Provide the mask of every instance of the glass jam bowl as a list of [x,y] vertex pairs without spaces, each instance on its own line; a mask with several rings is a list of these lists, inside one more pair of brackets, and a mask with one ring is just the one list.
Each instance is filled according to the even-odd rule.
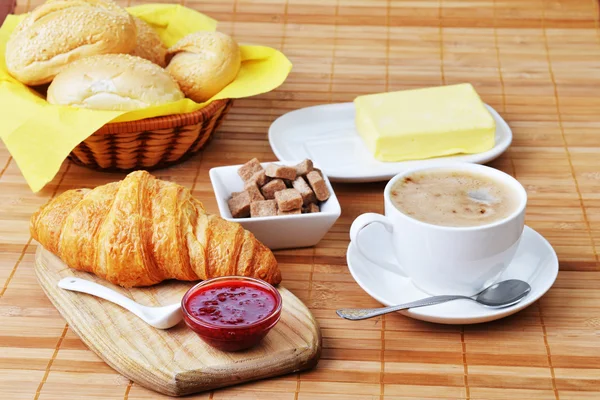
[[215,348],[225,351],[238,351],[252,347],[259,343],[280,319],[282,308],[282,299],[277,289],[266,282],[254,278],[238,276],[225,276],[202,281],[188,290],[183,298],[181,307],[185,323],[204,341]]

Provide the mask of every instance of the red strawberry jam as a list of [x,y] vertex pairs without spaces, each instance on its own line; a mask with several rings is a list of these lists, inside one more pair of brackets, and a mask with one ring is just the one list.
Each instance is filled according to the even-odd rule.
[[185,321],[202,339],[211,345],[222,350],[233,351],[244,349],[256,345],[278,321],[281,313],[281,298],[278,291],[267,283],[256,279],[244,277],[223,277],[204,281],[190,289],[181,302]]
[[225,282],[208,287],[201,291],[196,292],[188,301],[187,306],[192,316],[209,324],[218,326],[249,325],[258,322],[270,314],[276,307],[276,301],[274,296],[263,288],[259,286],[245,282]]

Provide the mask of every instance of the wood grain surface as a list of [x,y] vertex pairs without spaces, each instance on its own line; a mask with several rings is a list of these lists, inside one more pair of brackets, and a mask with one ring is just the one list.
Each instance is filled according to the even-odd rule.
[[35,272],[41,287],[55,306],[84,343],[114,369],[134,382],[152,390],[172,396],[179,396],[290,373],[314,367],[317,363],[321,352],[321,336],[319,328],[311,313],[301,301],[281,285],[279,289],[284,303],[280,320],[259,345],[247,351],[239,352],[225,352],[219,351],[206,344],[182,322],[169,330],[158,330],[148,325],[136,316],[109,302],[87,295],[60,289],[57,284],[61,279],[73,276],[93,281],[113,289],[141,304],[151,306],[165,306],[179,302],[185,293],[195,283],[170,281],[149,288],[123,289],[91,274],[70,269],[56,256],[39,246],[36,253]]
[[[382,192],[384,184],[333,184],[344,211],[334,227],[315,248],[275,252],[283,272],[283,285],[307,304],[319,322],[323,336],[323,355],[314,370],[191,396],[195,399],[368,400],[429,399],[526,399],[585,400],[600,399],[600,175],[600,33],[596,0],[189,0],[184,3],[220,21],[219,29],[246,43],[259,43],[281,49],[295,65],[285,85],[270,93],[237,101],[207,149],[182,165],[155,172],[158,176],[188,186],[211,212],[218,212],[208,175],[210,167],[241,163],[254,156],[266,162],[274,159],[267,140],[267,129],[276,117],[296,108],[332,102],[350,101],[358,94],[469,81],[512,127],[515,139],[509,151],[491,165],[518,178],[530,195],[526,223],[546,237],[556,250],[561,264],[557,283],[539,302],[510,318],[477,326],[441,326],[413,320],[396,314],[359,322],[340,320],[333,311],[338,307],[373,307],[379,304],[360,289],[349,274],[345,259],[350,222],[364,211],[383,212]],[[88,349],[61,317],[40,288],[33,271],[36,243],[31,241],[27,222],[32,212],[50,198],[69,188],[98,185],[124,177],[120,174],[97,173],[66,162],[54,181],[38,194],[32,194],[7,151],[0,146],[0,398],[57,400],[70,399],[162,399],[120,375]],[[39,4],[40,0],[18,0],[18,13]]]

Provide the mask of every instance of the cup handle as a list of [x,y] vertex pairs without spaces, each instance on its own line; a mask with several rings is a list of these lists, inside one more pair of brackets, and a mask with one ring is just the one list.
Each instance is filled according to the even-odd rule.
[[391,272],[402,276],[408,278],[406,272],[401,269],[400,265],[391,263],[387,261],[373,258],[369,253],[362,248],[359,238],[361,231],[366,227],[374,223],[381,223],[389,233],[392,234],[394,227],[385,216],[374,213],[367,213],[359,216],[352,223],[350,231],[350,237],[352,242],[355,243],[359,252],[365,258],[375,264]]

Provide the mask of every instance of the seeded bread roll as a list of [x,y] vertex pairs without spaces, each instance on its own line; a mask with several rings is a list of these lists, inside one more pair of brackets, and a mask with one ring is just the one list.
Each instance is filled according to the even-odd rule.
[[11,35],[7,43],[5,55],[8,70],[13,77],[28,85],[38,85],[50,82],[66,65],[75,60],[92,55],[112,53],[128,53],[133,50],[136,40],[136,29],[133,19],[125,10],[109,0],[50,0],[35,9],[20,22]]
[[185,95],[196,102],[204,102],[219,92],[236,78],[241,65],[241,55],[237,43],[228,35],[218,32],[197,32],[184,37],[168,50],[167,55],[168,63],[167,70],[178,82]]
[[139,18],[134,16],[133,18],[135,22],[137,33],[136,47],[131,54],[151,61],[164,68],[167,65],[165,61],[167,49],[159,36],[149,24]]
[[177,83],[164,69],[149,61],[138,57],[125,54],[108,54],[89,57],[73,62],[57,75],[48,88],[47,101],[52,104],[68,105],[85,108],[104,110],[133,110],[180,100],[184,97]]

